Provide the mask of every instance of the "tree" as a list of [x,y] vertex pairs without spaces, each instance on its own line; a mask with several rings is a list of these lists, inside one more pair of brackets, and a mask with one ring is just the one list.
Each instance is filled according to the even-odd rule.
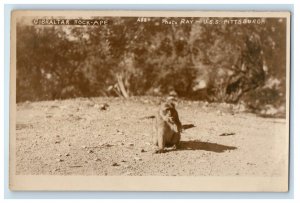
[[[207,101],[236,103],[242,100],[255,104],[255,108],[272,103],[279,105],[285,102],[285,66],[286,62],[285,33],[286,24],[283,19],[275,18],[261,19],[265,22],[261,24],[187,24],[162,24],[162,18],[152,18],[148,21],[143,23],[138,22],[137,18],[127,17],[106,18],[112,22],[102,26],[72,26],[65,27],[57,26],[34,26],[19,24],[17,30],[17,101],[49,99],[59,99],[82,96],[118,96],[129,97],[133,95],[166,94],[175,90],[180,97],[208,100]],[[268,99],[260,98],[260,92],[270,95]],[[170,18],[166,20],[181,21],[177,18]]]

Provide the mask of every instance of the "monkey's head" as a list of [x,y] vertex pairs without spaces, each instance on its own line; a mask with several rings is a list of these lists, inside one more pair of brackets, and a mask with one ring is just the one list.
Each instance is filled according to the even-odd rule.
[[161,114],[170,118],[174,117],[176,113],[175,106],[173,102],[167,101],[169,102],[165,102],[161,104],[160,109]]
[[180,133],[182,129],[182,127],[181,123],[179,119],[178,113],[175,108],[175,104],[172,102],[168,101],[163,103],[162,103],[160,107],[159,113],[162,119],[167,122],[172,129],[177,132]]

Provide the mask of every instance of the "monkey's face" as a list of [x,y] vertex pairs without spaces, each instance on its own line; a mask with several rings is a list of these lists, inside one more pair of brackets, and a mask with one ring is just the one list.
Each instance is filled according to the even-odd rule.
[[167,103],[163,105],[161,109],[162,114],[166,117],[169,118],[173,118],[177,116],[176,111],[174,106],[175,105],[171,103]]
[[162,110],[163,115],[167,116],[168,117],[172,117],[172,110],[169,108]]

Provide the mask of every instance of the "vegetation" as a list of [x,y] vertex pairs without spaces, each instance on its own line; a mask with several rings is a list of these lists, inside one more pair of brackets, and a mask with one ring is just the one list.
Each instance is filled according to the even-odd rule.
[[[274,18],[262,19],[264,24],[220,24],[216,25],[206,24],[177,24],[168,25],[162,24],[162,18],[151,18],[151,22],[139,23],[136,18],[123,17],[121,18],[108,18],[109,24],[101,26],[35,26],[22,23],[17,24],[17,102],[60,99],[79,97],[110,96],[121,96],[125,97],[145,95],[166,95],[172,91],[177,93],[179,97],[216,102],[237,103],[242,101],[252,108],[260,110],[269,104],[277,108],[285,105],[286,55],[286,23],[284,19]],[[180,19],[171,18],[176,21]]]

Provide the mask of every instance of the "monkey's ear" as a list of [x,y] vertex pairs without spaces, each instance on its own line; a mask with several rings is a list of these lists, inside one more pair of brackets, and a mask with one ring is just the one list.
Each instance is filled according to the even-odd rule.
[[170,102],[170,105],[173,107],[171,108],[175,108],[175,104],[172,102]]
[[167,100],[166,104],[170,107],[173,108],[175,108],[175,102],[170,100]]

